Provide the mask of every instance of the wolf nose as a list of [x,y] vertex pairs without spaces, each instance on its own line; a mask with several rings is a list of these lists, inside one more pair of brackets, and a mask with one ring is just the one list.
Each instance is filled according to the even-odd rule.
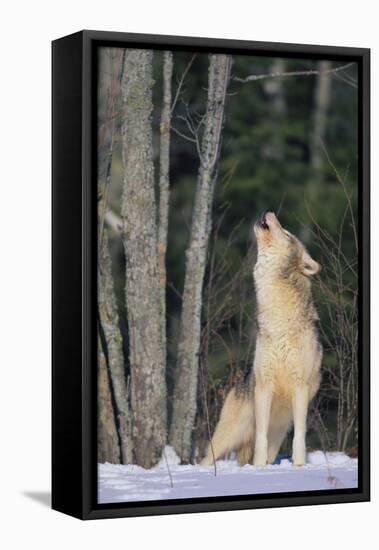
[[268,209],[264,212],[264,216],[265,215],[269,213],[275,213],[274,209],[270,208]]

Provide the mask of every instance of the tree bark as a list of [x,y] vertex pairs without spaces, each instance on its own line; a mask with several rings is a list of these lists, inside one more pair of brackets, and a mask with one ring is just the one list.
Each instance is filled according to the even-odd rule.
[[154,188],[154,174],[152,144],[152,60],[153,56],[152,51],[128,49],[125,56],[122,85],[123,106],[122,129],[124,176],[124,185],[122,201],[122,225],[123,239],[126,257],[126,298],[129,332],[129,354],[131,373],[131,400],[133,416],[134,454],[137,464],[147,468],[153,466],[159,460],[166,441],[167,419],[166,404],[165,355],[161,327],[162,327],[157,242],[156,206]]
[[103,463],[107,462],[115,464],[120,464],[120,451],[118,437],[116,428],[110,387],[110,383],[106,364],[106,360],[102,348],[100,338],[98,338],[98,390],[97,394],[98,412],[98,429],[97,434],[98,462]]
[[[120,78],[122,55],[122,50],[109,48],[100,49],[99,57],[98,120],[98,301],[99,319],[105,338],[108,365],[116,410],[117,426],[120,442],[119,458],[124,464],[132,462],[132,449],[131,416],[128,401],[125,373],[125,367],[119,321],[112,274],[108,237],[104,227],[104,220],[107,208],[107,198],[109,190],[115,129],[115,111],[117,100],[120,94]],[[99,380],[103,383],[104,375],[100,370],[103,359],[102,350],[99,346],[98,354],[99,372]],[[108,426],[114,419],[114,414],[111,419],[107,419]]]
[[[314,97],[313,125],[310,140],[310,162],[311,174],[306,189],[306,198],[309,204],[311,211],[317,201],[319,187],[323,177],[323,153],[322,149],[326,134],[327,124],[327,116],[331,98],[331,84],[332,74],[330,71],[332,63],[324,60],[319,62],[318,67],[319,73],[316,78]],[[311,235],[311,221],[309,225],[303,228],[301,235],[302,239],[305,243],[309,242]]]
[[210,55],[208,82],[208,93],[204,132],[202,140],[200,164],[192,219],[190,241],[186,254],[186,263],[177,364],[174,389],[172,418],[170,430],[170,442],[183,462],[188,462],[191,457],[191,442],[195,419],[199,361],[203,281],[205,272],[209,237],[211,229],[211,215],[214,190],[217,178],[226,95],[230,75],[231,59],[228,55]]
[[[270,143],[262,152],[266,162],[268,162],[272,160],[282,162],[285,155],[283,133],[280,128],[287,109],[285,93],[283,83],[283,79],[279,78],[274,78],[263,81],[263,86],[265,91],[269,98],[271,107],[270,120],[274,127],[273,135]],[[271,74],[277,74],[284,73],[286,69],[286,60],[282,58],[274,58],[271,68]]]
[[[286,111],[286,102],[284,94],[283,85],[282,79],[278,78],[273,78],[265,81],[264,88],[266,92],[270,97],[275,111],[278,115],[283,116]],[[286,72],[286,59],[278,57],[274,58],[271,69],[271,74],[278,74]]]
[[165,346],[166,341],[166,257],[167,243],[168,223],[169,201],[170,190],[169,185],[170,141],[171,121],[172,95],[173,53],[166,50],[163,54],[163,101],[160,124],[160,163],[159,186],[159,205],[158,228],[158,256],[159,270],[162,331],[162,338]]
[[128,464],[132,462],[132,452],[133,448],[132,431],[132,419],[129,405],[127,387],[125,373],[125,365],[122,347],[122,338],[119,326],[119,318],[114,290],[109,251],[108,235],[106,230],[104,229],[98,272],[98,298],[99,316],[107,347],[107,355],[108,365],[116,410],[116,416],[121,448],[121,460],[123,464]]
[[315,172],[315,176],[321,177],[323,164],[322,143],[325,139],[327,124],[327,115],[331,98],[331,82],[332,74],[330,73],[331,65],[331,61],[320,61],[318,68],[320,72],[317,77],[314,98],[314,105],[313,128],[310,147],[311,168]]
[[105,217],[107,209],[111,175],[112,160],[114,149],[114,142],[116,130],[117,110],[119,106],[120,94],[120,82],[122,66],[123,50],[119,48],[99,48],[98,110],[98,134],[97,138],[98,170],[98,250],[100,251],[102,241]]

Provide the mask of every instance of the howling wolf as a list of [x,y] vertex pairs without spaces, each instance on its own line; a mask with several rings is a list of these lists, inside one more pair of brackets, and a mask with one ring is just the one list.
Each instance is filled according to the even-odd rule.
[[228,393],[210,446],[202,464],[209,465],[216,459],[233,450],[237,452],[237,459],[240,464],[252,463],[258,466],[263,466],[274,461],[282,443],[292,423],[294,427],[293,452],[292,456],[294,465],[300,466],[305,464],[305,441],[308,404],[319,388],[322,353],[318,330],[319,319],[312,300],[310,277],[320,272],[320,265],[313,260],[301,242],[282,227],[274,212],[266,211],[254,226],[258,252],[254,273],[257,308],[257,337],[253,369],[247,379],[239,383]]

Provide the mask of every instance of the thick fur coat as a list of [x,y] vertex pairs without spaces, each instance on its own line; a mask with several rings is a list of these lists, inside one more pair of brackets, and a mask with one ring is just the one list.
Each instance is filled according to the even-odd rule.
[[319,388],[322,351],[318,331],[318,315],[313,303],[310,277],[320,271],[320,265],[312,259],[302,243],[282,227],[274,213],[269,211],[255,224],[254,231],[257,243],[257,260],[253,272],[255,285],[257,308],[257,336],[253,369],[246,381],[237,385],[228,393],[213,437],[203,464],[208,465],[234,449],[240,464],[253,462],[257,467],[273,462],[290,427],[294,423],[293,460],[294,465],[305,465],[305,450],[306,422],[309,403]]

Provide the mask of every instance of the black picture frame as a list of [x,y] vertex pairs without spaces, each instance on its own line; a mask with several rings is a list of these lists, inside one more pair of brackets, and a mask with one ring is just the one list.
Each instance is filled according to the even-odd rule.
[[[232,40],[136,34],[85,30],[52,42],[52,68],[53,122],[52,126],[53,186],[53,264],[52,268],[53,288],[52,334],[53,344],[52,367],[52,508],[81,519],[89,519],[290,506],[366,501],[370,499],[370,289],[370,196],[370,50],[361,48],[272,43]],[[95,48],[101,45],[210,52],[226,52],[242,54],[318,58],[357,62],[359,69],[359,275],[359,488],[346,489],[258,495],[217,497],[115,504],[97,504],[96,437],[96,227],[96,63]]]

